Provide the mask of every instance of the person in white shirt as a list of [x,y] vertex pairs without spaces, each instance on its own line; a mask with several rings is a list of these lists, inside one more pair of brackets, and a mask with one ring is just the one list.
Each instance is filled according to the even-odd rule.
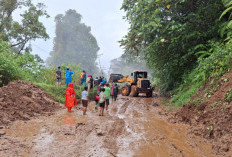
[[86,115],[86,113],[88,105],[88,90],[87,92],[88,88],[86,87],[84,87],[84,90],[81,94],[81,98],[83,106],[83,115]]
[[106,94],[103,92],[105,92],[105,88],[101,88],[101,92],[99,96],[99,101],[100,107],[99,116],[103,116],[105,106],[106,102]]

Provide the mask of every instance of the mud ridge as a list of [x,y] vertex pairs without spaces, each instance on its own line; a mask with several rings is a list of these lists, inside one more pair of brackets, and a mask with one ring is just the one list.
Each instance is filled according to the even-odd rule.
[[0,126],[7,125],[11,123],[16,120],[30,120],[32,116],[33,117],[39,115],[45,115],[45,114],[49,115],[57,109],[60,108],[59,104],[50,96],[39,87],[31,83],[24,81],[16,81],[10,83],[6,86],[0,88]]

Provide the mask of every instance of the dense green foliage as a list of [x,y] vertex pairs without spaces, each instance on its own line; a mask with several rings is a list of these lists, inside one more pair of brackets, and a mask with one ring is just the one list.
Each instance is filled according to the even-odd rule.
[[[183,83],[175,90],[171,93],[175,94],[171,101],[173,103],[178,106],[178,105],[182,105],[190,101],[190,99],[201,86],[211,77],[210,85],[217,81],[222,75],[231,70],[232,56],[232,10],[231,5],[232,7],[232,2],[228,1],[229,2],[223,1],[226,8],[221,15],[219,19],[222,20],[223,17],[225,21],[221,21],[221,26],[219,30],[220,36],[226,40],[220,42],[212,41],[206,45],[202,45],[205,51],[199,51],[198,54],[199,54],[197,67],[188,74],[183,77],[184,79]],[[231,93],[225,96],[227,101],[231,99]],[[207,46],[209,50],[205,49]]]
[[229,71],[231,67],[232,55],[232,2],[229,0],[185,0],[159,0],[153,1],[145,0],[125,0],[122,7],[127,13],[125,17],[130,24],[129,32],[121,42],[125,49],[125,53],[130,53],[136,55],[139,53],[145,54],[147,63],[154,72],[155,79],[163,92],[171,90],[171,94],[173,95],[171,102],[178,106],[189,102],[191,97],[196,93],[198,89],[210,79],[211,81],[215,81],[220,78],[223,74]]
[[[40,3],[35,6],[31,1],[32,0],[1,0],[0,3],[0,38],[4,41],[9,42],[11,47],[13,47],[16,52],[20,54],[23,50],[26,50],[27,52],[31,49],[29,44],[28,46],[28,41],[34,40],[40,38],[46,39],[49,37],[43,24],[39,21],[40,17],[44,16],[48,17],[48,15],[44,9],[44,4]],[[21,10],[20,17],[21,21],[17,21],[13,19],[13,16],[12,16],[15,11],[19,11],[19,9]]]
[[21,72],[20,74],[21,69],[19,68],[14,60],[14,55],[9,52],[9,45],[8,47],[7,43],[0,41],[0,59],[1,57],[0,66],[0,87],[12,80],[16,79],[21,77]]
[[212,53],[209,57],[205,58],[199,58],[198,62],[198,66],[188,74],[185,75],[183,83],[176,89],[171,92],[175,94],[171,100],[171,102],[175,104],[176,106],[185,104],[186,103],[190,101],[190,99],[205,82],[208,81],[208,78],[211,77],[211,82],[209,83],[213,84],[215,82],[224,74],[231,68],[232,60],[232,45],[230,44],[213,43],[211,46],[213,48],[213,52]]
[[208,50],[208,47],[201,48],[200,45],[208,44],[208,41],[213,40],[221,40],[218,33],[221,25],[219,18],[225,8],[220,0],[164,0],[166,1],[160,0],[153,1],[147,0],[124,0],[122,8],[127,13],[125,18],[130,24],[129,32],[121,42],[125,49],[125,52],[135,54],[140,53],[144,53],[149,66],[155,73],[155,75],[163,92],[178,87],[182,80],[184,74],[189,73],[197,64],[198,57],[195,53],[200,54],[199,51]]
[[1,60],[0,65],[0,86],[5,85],[9,82],[13,80],[20,79],[28,80],[28,81],[37,79],[40,72],[43,67],[44,69],[43,62],[36,54],[35,56],[28,53],[25,53],[21,55],[19,55],[12,51],[10,45],[5,42],[1,40],[0,41],[0,56]]
[[56,36],[54,40],[54,45],[55,43],[52,53],[51,51],[51,56],[48,60],[48,63],[54,66],[58,66],[62,64],[70,64],[68,63],[78,64],[82,66],[88,72],[86,73],[94,74],[98,73],[99,69],[96,65],[97,53],[99,49],[97,42],[95,38],[91,33],[91,28],[87,26],[83,23],[81,23],[81,18],[83,17],[74,10],[68,10],[65,14],[65,15],[60,14],[56,16],[55,20],[56,24]]

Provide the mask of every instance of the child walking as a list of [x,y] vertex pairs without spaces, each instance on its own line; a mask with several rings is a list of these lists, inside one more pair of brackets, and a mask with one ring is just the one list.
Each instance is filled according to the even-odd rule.
[[103,92],[105,92],[105,88],[103,88],[102,87],[101,92],[99,96],[99,101],[100,107],[99,116],[103,116],[105,106],[106,100],[106,94]]
[[88,105],[88,90],[87,92],[88,88],[89,87],[84,87],[84,90],[81,94],[81,98],[83,106],[83,115],[86,115],[86,113]]

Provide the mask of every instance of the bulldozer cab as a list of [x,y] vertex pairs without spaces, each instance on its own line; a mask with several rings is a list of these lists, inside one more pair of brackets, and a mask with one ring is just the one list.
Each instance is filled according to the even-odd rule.
[[145,71],[136,71],[133,73],[131,73],[131,77],[135,79],[134,80],[133,84],[135,84],[136,85],[139,78],[142,79],[144,78],[147,79],[147,72]]
[[[124,76],[122,79],[118,80],[117,81],[117,82],[122,83],[127,83],[121,87],[122,95],[125,96],[129,96],[130,94],[134,97],[138,96],[140,92],[141,93],[145,93],[147,97],[152,97],[153,88],[150,85],[150,81],[147,77],[147,71],[135,71],[132,73],[131,74],[130,78],[129,75]],[[111,76],[114,77],[114,75]]]

